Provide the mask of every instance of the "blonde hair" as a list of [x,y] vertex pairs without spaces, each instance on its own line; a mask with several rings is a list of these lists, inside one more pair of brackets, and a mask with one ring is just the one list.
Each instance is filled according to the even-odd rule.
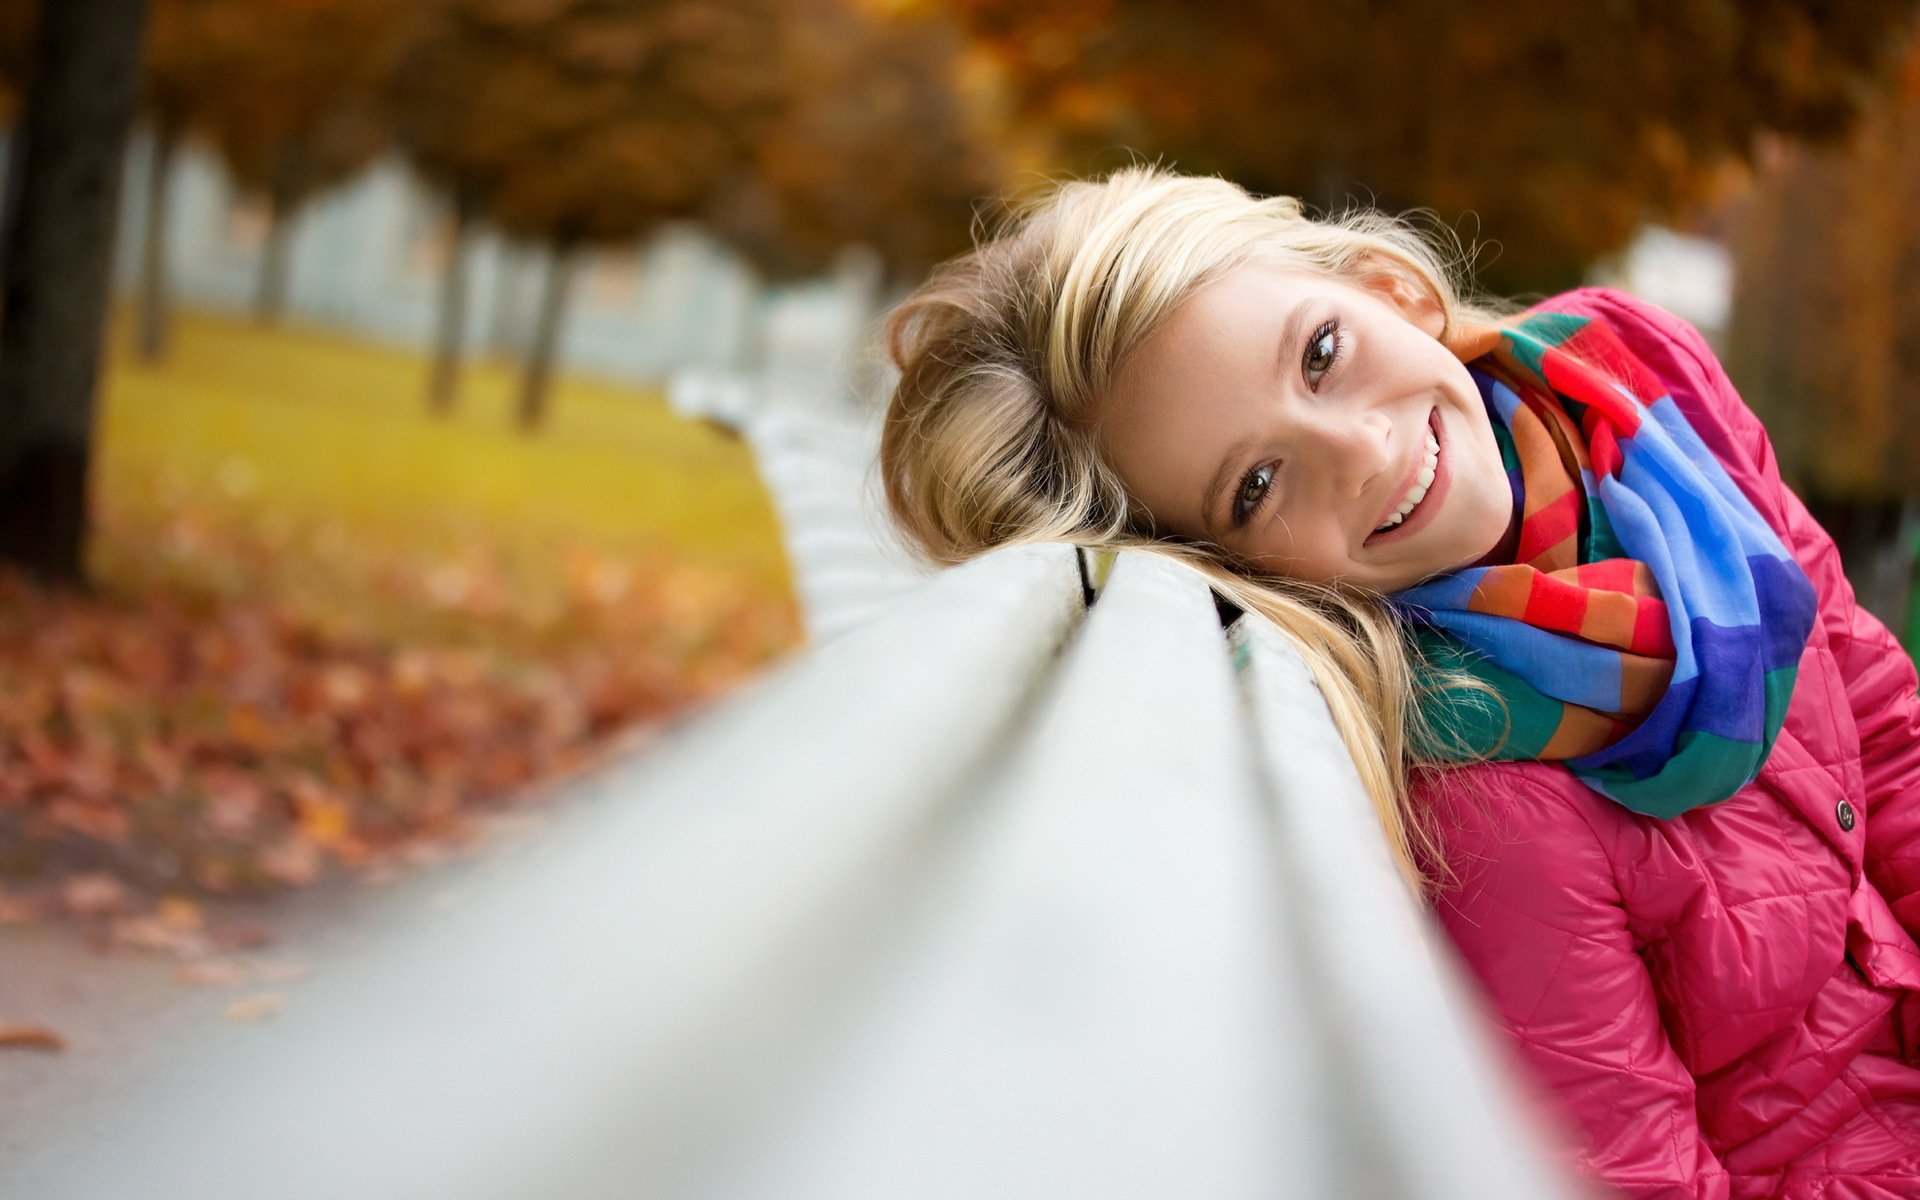
[[881,470],[890,509],[905,533],[933,561],[950,564],[1014,542],[1065,541],[1100,549],[1143,548],[1178,558],[1201,571],[1225,598],[1274,622],[1296,644],[1326,700],[1405,878],[1423,894],[1431,883],[1426,868],[1445,869],[1433,836],[1409,804],[1410,775],[1429,764],[1412,747],[1438,743],[1421,716],[1416,655],[1401,624],[1378,597],[1300,581],[1248,573],[1218,548],[1156,538],[1096,449],[1087,420],[1131,349],[1145,342],[1188,295],[1255,258],[1349,280],[1396,276],[1430,296],[1444,316],[1443,339],[1462,322],[1493,315],[1465,300],[1452,275],[1455,262],[1404,222],[1365,207],[1316,221],[1291,197],[1256,198],[1228,181],[1134,166],[1099,180],[1066,183],[1015,213],[1001,233],[947,264],[888,316],[884,341],[900,377],[891,398],[881,447]]

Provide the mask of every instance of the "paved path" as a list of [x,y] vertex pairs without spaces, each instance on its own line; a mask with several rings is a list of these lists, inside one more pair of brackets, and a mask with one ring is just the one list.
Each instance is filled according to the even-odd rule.
[[[168,1075],[202,1051],[244,1039],[273,1039],[275,1002],[290,1010],[301,1003],[303,988],[352,956],[363,942],[416,910],[454,908],[514,860],[522,847],[548,824],[573,816],[565,810],[547,807],[519,810],[487,820],[485,837],[455,858],[376,884],[345,877],[272,899],[210,906],[214,923],[257,924],[270,935],[265,943],[221,958],[265,966],[264,977],[213,984],[180,982],[181,961],[155,952],[132,949],[94,950],[80,931],[60,924],[0,926],[0,1019],[50,1026],[68,1042],[60,1054],[20,1048],[0,1049],[0,1196],[32,1196],[15,1169],[21,1160],[65,1144],[84,1154],[92,1115],[110,1113],[122,1097],[148,1077]],[[260,1013],[249,1020],[226,1015],[237,1004]]]

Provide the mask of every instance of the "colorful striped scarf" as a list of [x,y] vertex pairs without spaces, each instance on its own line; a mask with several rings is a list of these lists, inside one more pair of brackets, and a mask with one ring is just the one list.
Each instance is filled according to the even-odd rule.
[[1430,725],[1457,743],[1422,747],[1444,759],[1562,760],[1586,785],[1637,812],[1665,818],[1728,798],[1757,775],[1780,729],[1816,610],[1815,592],[1799,566],[1700,439],[1658,377],[1604,324],[1579,316],[1536,310],[1482,333],[1489,350],[1469,363],[1491,416],[1522,516],[1513,563],[1468,568],[1424,582],[1390,598],[1409,619],[1432,669],[1469,674],[1492,685],[1505,707],[1459,690],[1423,693]]

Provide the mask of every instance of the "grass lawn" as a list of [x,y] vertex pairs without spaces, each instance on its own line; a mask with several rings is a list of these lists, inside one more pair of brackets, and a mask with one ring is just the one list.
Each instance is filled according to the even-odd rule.
[[[425,413],[423,358],[334,335],[186,314],[168,360],[154,367],[131,361],[124,322],[113,330],[93,467],[92,595],[47,588],[0,570],[0,912],[31,903],[123,924],[126,938],[152,945],[158,928],[141,907],[158,896],[251,892],[310,882],[332,866],[366,868],[469,835],[474,817],[623,746],[628,732],[719,693],[798,643],[798,623],[774,517],[745,446],[718,430],[672,416],[656,392],[561,379],[547,430],[523,437],[508,418],[515,377],[499,364],[472,369],[459,414],[443,421]],[[202,935],[189,922],[160,940],[198,948]]]
[[[570,574],[629,571],[667,562],[784,605],[792,601],[775,518],[744,444],[711,427],[674,416],[658,392],[565,377],[557,382],[547,428],[525,437],[510,424],[515,371],[497,361],[477,364],[466,374],[459,412],[444,421],[425,412],[425,358],[326,332],[264,328],[244,319],[184,314],[167,361],[152,367],[133,360],[125,321],[112,332],[94,477],[101,532],[92,552],[96,573],[115,591],[138,591],[160,574],[217,592],[287,592],[314,606],[349,605],[363,617],[386,615],[406,626],[408,600],[371,584],[396,564],[436,580],[439,595],[492,586],[536,621]],[[236,555],[204,554],[199,542],[239,540],[253,549]]]

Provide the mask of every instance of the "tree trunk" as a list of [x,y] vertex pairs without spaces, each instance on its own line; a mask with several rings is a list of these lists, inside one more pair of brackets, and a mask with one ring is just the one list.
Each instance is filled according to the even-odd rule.
[[576,246],[562,241],[551,248],[533,339],[523,376],[518,406],[518,422],[522,432],[534,432],[545,420],[569,284],[576,261]]
[[170,185],[178,133],[164,120],[154,126],[147,173],[140,272],[138,286],[138,355],[144,362],[160,361],[167,351],[171,309],[166,262],[166,236]]
[[520,300],[524,290],[527,253],[519,243],[504,243],[499,258],[486,338],[486,346],[491,353],[501,357],[520,357],[526,349],[526,341],[520,309]]
[[474,214],[474,204],[466,192],[457,190],[454,199],[451,241],[443,274],[435,352],[429,383],[429,409],[436,416],[449,416],[455,408],[463,346],[469,288],[467,269],[467,245]]
[[[21,122],[17,120],[7,134],[7,165],[4,183],[4,194],[0,196],[0,278],[4,278],[7,247],[10,237],[9,231],[14,227],[21,201],[21,192],[25,174],[23,168],[25,139]],[[0,291],[0,322],[4,321],[4,294]]]
[[290,269],[291,234],[298,203],[296,199],[277,190],[269,194],[269,224],[260,259],[255,302],[255,317],[264,324],[278,324],[284,314]]
[[0,556],[55,581],[83,582],[88,476],[96,394],[109,295],[112,247],[127,142],[135,116],[146,0],[62,0],[42,5],[35,47],[35,70],[24,97],[17,129],[21,186],[11,228],[5,231],[4,276],[0,278],[6,316],[0,331]]

